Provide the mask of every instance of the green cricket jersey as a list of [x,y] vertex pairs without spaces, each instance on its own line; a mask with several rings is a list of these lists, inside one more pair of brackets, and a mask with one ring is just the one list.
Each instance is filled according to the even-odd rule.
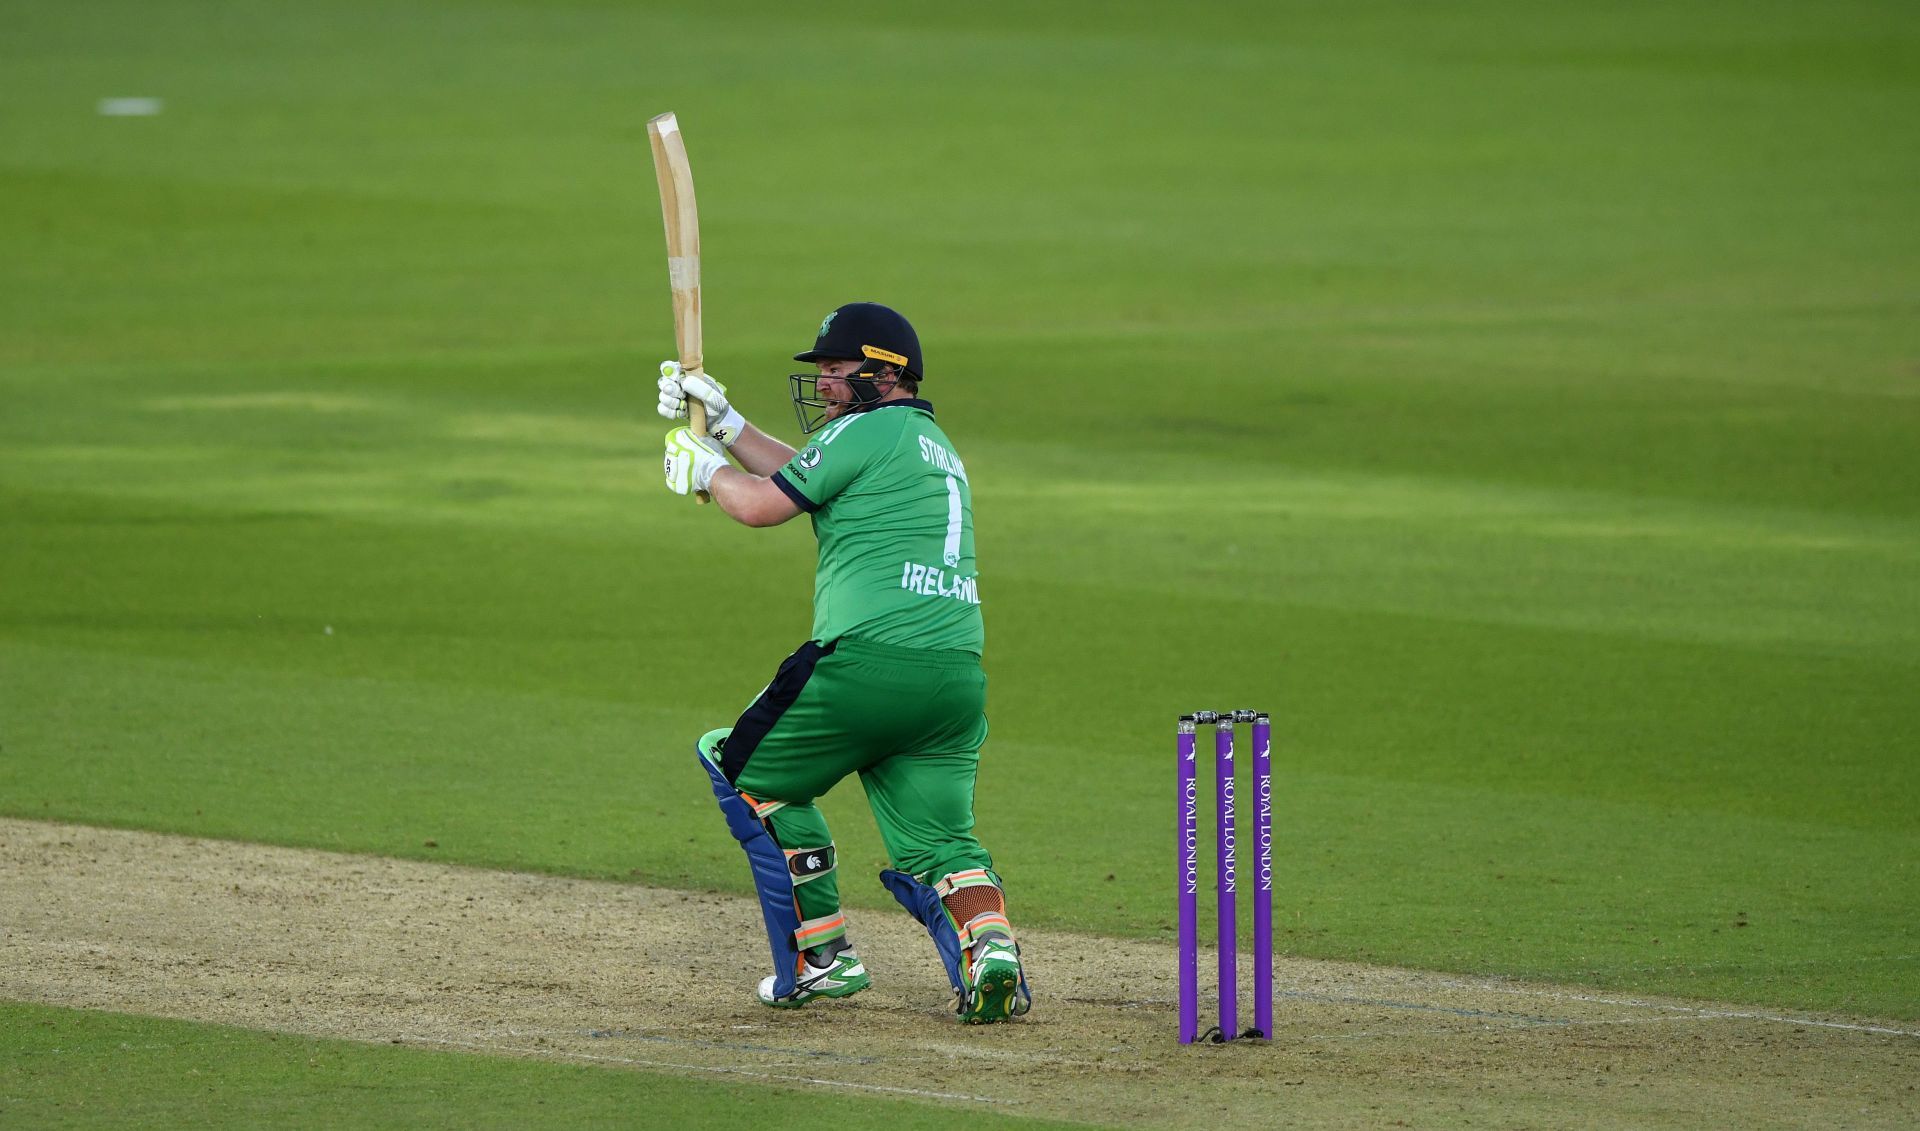
[[833,420],[771,478],[797,505],[811,514],[818,545],[812,638],[827,644],[843,637],[917,649],[983,652],[984,635],[976,566],[970,489],[964,467],[925,400],[895,401]]

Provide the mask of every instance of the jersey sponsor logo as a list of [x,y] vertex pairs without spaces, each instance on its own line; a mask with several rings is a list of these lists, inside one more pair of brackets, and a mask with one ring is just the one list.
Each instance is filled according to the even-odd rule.
[[809,469],[818,466],[822,458],[822,454],[817,446],[809,446],[797,455],[798,466]]
[[981,605],[977,587],[977,577],[963,577],[948,574],[945,570],[909,561],[904,563],[900,588],[923,596],[956,599],[972,605]]
[[940,470],[963,481],[967,481],[967,476],[963,464],[957,455],[929,437],[923,435],[917,439],[922,459]]

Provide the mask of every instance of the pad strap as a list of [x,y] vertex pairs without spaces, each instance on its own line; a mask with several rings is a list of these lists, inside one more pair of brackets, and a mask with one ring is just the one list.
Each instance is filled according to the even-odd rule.
[[978,886],[999,887],[992,874],[985,869],[970,869],[964,871],[952,873],[935,881],[934,888],[938,895],[943,899],[961,889]]
[[794,938],[798,949],[805,950],[821,946],[846,934],[846,923],[844,914],[837,912],[828,916],[802,921],[796,930]]
[[837,863],[834,845],[830,844],[820,848],[785,849],[788,868],[795,886],[822,878],[835,870]]
[[1010,923],[1003,912],[987,911],[975,916],[965,924],[960,926],[957,933],[961,946],[971,948],[979,939],[988,935],[1002,935],[1010,942],[1016,942]]

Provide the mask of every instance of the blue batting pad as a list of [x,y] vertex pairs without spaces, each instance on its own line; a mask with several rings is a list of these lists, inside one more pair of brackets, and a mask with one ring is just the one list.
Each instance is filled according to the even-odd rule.
[[711,779],[713,791],[730,831],[747,855],[763,915],[774,966],[774,996],[783,998],[795,990],[799,952],[794,935],[801,925],[794,899],[792,880],[785,854],[747,803],[715,764],[696,749],[696,757]]
[[951,984],[956,994],[964,993],[960,940],[936,890],[919,882],[911,874],[890,869],[879,872],[881,881],[909,913],[926,928],[947,970]]

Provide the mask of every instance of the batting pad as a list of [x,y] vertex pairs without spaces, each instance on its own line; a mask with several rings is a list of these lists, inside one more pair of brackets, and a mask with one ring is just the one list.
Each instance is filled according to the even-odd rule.
[[889,869],[879,872],[880,880],[910,914],[926,928],[947,970],[951,984],[956,994],[964,993],[962,951],[959,938],[935,888],[920,883],[909,873]]
[[795,991],[800,953],[795,937],[802,927],[794,899],[794,874],[790,869],[788,857],[770,834],[753,806],[736,790],[716,764],[697,745],[696,756],[711,779],[713,791],[732,835],[739,841],[748,858],[765,925],[774,965],[773,996],[780,999]]
[[[920,883],[912,874],[889,869],[880,872],[881,881],[907,911],[926,928],[946,969],[957,1001],[964,1001],[966,994],[966,948],[972,941],[972,929],[964,941],[943,903],[941,893],[935,887]],[[1020,996],[1031,1002],[1024,969],[1021,975]],[[995,915],[1001,926],[1006,923],[1004,916]],[[1005,933],[1011,939],[1011,930],[1008,926]]]

